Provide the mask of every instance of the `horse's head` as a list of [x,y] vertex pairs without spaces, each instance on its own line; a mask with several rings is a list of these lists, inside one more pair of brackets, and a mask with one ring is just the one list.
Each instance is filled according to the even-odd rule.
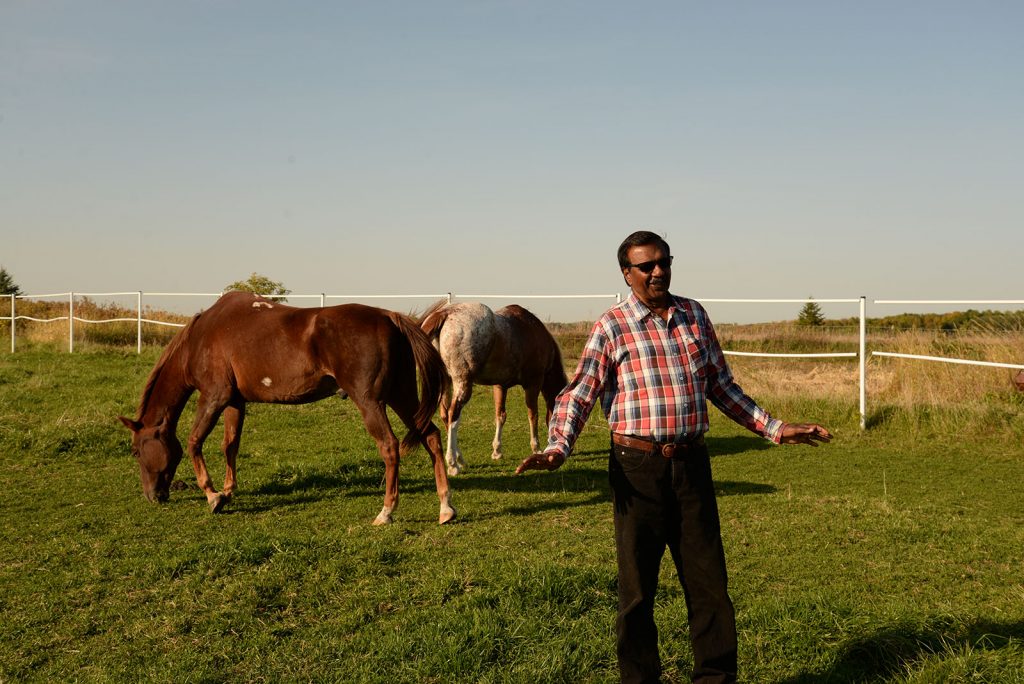
[[170,487],[178,465],[183,455],[183,451],[175,430],[166,417],[155,426],[146,426],[141,422],[121,416],[120,420],[132,433],[132,452],[140,468],[140,476],[143,492],[147,499],[153,502],[165,502],[169,497]]

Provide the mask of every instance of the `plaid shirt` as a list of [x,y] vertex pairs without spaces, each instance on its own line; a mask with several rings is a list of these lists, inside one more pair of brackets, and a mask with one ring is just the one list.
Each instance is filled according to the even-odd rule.
[[612,431],[662,441],[674,441],[703,434],[709,429],[706,403],[708,399],[729,418],[776,443],[780,441],[783,422],[773,418],[753,401],[735,382],[705,309],[695,300],[673,295],[667,322],[654,314],[632,293],[626,300],[607,311],[594,325],[581,356],[575,375],[559,395],[550,421],[548,450],[568,455],[598,398]]

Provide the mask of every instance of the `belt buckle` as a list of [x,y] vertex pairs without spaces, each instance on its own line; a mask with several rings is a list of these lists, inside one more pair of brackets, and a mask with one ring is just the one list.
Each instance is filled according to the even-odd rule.
[[661,454],[664,458],[669,459],[673,458],[676,450],[681,446],[674,443],[663,444],[660,448]]

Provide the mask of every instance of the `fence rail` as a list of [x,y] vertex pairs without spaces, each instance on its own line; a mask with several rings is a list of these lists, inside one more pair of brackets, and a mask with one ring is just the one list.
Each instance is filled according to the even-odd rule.
[[[130,292],[82,293],[74,292],[34,295],[10,295],[10,315],[0,317],[0,321],[9,321],[11,332],[11,353],[16,351],[16,324],[21,320],[43,323],[69,321],[69,353],[74,351],[74,323],[89,325],[123,322],[136,322],[137,352],[142,353],[142,323],[181,328],[186,324],[143,318],[143,297],[220,297],[222,293]],[[724,351],[726,355],[752,357],[795,359],[808,358],[857,358],[859,367],[859,404],[861,429],[866,426],[866,362],[867,358],[866,297],[855,298],[821,299],[742,299],[698,298],[703,303],[738,303],[749,304],[806,303],[859,304],[858,351],[818,353],[783,353]],[[287,294],[288,299],[318,299],[321,306],[325,306],[328,300],[354,301],[388,299],[446,299],[450,303],[457,299],[474,300],[494,299],[513,300],[527,300],[609,299],[618,304],[622,299],[619,293],[601,294],[529,295],[475,294],[456,294],[448,292],[439,294],[346,295],[338,294]],[[130,318],[122,317],[98,320],[84,318],[75,314],[75,297],[109,297],[131,296],[136,298],[136,317]],[[16,314],[16,303],[18,299],[35,300],[67,297],[68,315],[51,318],[39,318]],[[872,349],[871,356],[1024,370],[1024,364],[981,361],[969,359],[899,353]],[[1024,305],[1024,300],[997,299],[989,300],[886,300],[872,300],[875,305],[982,305],[1015,306]]]
[[[908,354],[873,350],[871,356],[899,358],[967,365],[1024,370],[1024,364],[999,363],[949,357]],[[1024,300],[1017,300],[1002,299],[998,300],[874,300],[873,303],[879,305],[990,305],[1003,306],[1015,306],[1024,305]]]

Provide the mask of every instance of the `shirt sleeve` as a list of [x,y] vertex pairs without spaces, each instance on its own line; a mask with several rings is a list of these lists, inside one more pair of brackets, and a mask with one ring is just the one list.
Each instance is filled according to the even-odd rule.
[[737,423],[777,444],[781,441],[783,421],[773,418],[742,390],[736,382],[728,365],[713,326],[709,319],[705,319],[706,327],[706,341],[709,353],[706,392],[710,401],[728,417]]
[[583,350],[575,373],[569,383],[557,397],[549,424],[549,440],[545,451],[549,452],[556,451],[567,459],[587,419],[598,400],[605,385],[611,365],[610,340],[599,320],[593,328]]

